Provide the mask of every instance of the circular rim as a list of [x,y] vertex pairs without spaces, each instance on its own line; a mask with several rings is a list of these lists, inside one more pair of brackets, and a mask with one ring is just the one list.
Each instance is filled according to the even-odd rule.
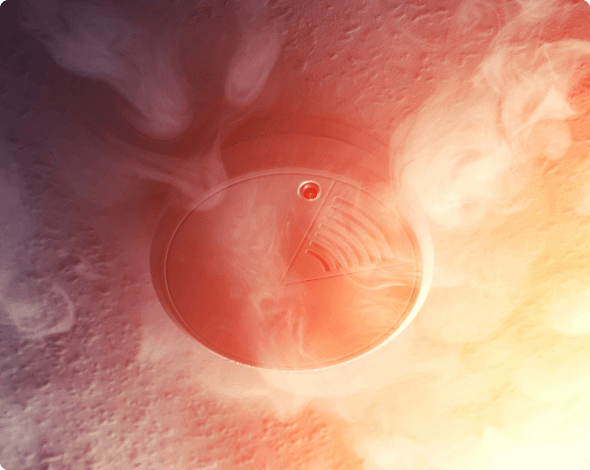
[[[292,367],[271,366],[267,364],[244,360],[220,349],[198,334],[185,320],[176,307],[169,291],[167,275],[167,261],[169,249],[178,230],[185,220],[200,204],[221,191],[244,181],[267,176],[290,175],[298,174],[308,178],[312,175],[321,176],[352,186],[387,207],[384,201],[345,178],[326,173],[320,174],[316,171],[300,169],[293,171],[280,170],[251,173],[227,182],[214,188],[197,201],[177,192],[164,212],[158,224],[152,245],[151,264],[152,281],[161,303],[168,314],[176,324],[194,339],[218,356],[244,366],[277,371],[301,371],[320,370],[346,364],[364,357],[385,345],[404,330],[412,321],[420,309],[430,284],[431,270],[429,266],[425,266],[423,252],[421,245],[415,232],[401,213],[397,219],[407,234],[413,249],[417,265],[421,267],[406,309],[397,321],[373,343],[345,357],[319,365]],[[299,187],[306,183],[315,181],[306,180]]]

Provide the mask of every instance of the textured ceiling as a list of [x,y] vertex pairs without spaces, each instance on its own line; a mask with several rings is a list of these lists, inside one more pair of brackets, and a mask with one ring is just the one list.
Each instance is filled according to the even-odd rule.
[[[263,1],[224,2],[6,0],[0,10],[0,465],[6,470],[178,469],[183,470],[381,470],[527,468],[580,468],[590,460],[586,438],[590,438],[587,299],[589,186],[587,109],[588,22],[590,10],[584,2],[409,1]],[[409,197],[433,224],[437,270],[433,294],[415,328],[362,369],[295,379],[238,367],[214,355],[181,332],[164,313],[153,292],[149,269],[149,250],[155,222],[171,184],[205,190],[224,176],[215,153],[215,135],[226,135],[251,116],[314,115],[360,129],[392,149],[391,160],[378,163],[399,177]],[[195,151],[177,155],[157,139],[178,138]],[[397,172],[416,164],[422,179]],[[462,153],[458,161],[444,152],[458,145]],[[495,193],[506,188],[513,205]],[[522,129],[534,137],[522,140]]]

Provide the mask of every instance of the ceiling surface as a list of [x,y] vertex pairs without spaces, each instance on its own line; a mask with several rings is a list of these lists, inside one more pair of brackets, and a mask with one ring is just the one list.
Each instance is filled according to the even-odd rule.
[[[6,0],[0,10],[0,465],[7,470],[199,469],[204,470],[380,470],[528,468],[584,468],[590,461],[589,293],[590,182],[588,72],[590,7],[582,1],[344,1],[236,0],[232,2],[173,0],[110,1]],[[389,184],[389,195],[427,229],[434,248],[435,270],[431,294],[415,321],[396,341],[362,364],[294,376],[240,366],[215,355],[180,330],[163,311],[152,286],[148,257],[156,224],[172,188],[198,197],[227,178],[223,147],[244,123],[287,118],[302,124],[312,117],[363,133],[387,150],[345,165],[351,175],[365,166]]]

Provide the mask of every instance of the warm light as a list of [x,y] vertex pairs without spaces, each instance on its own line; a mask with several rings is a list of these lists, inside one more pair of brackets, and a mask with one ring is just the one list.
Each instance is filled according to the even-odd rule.
[[251,470],[583,470],[590,461],[590,7],[577,0],[335,1],[258,0],[112,2],[11,0],[0,7],[1,64],[0,187],[0,464],[7,468],[138,468]]

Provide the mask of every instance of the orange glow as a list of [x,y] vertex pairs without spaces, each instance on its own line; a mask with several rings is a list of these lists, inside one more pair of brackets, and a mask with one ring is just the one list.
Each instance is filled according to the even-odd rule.
[[[585,470],[590,462],[590,5],[574,0],[326,1],[273,0],[92,2],[88,0],[22,0],[22,12],[5,1],[12,23],[0,24],[2,38],[0,172],[0,410],[0,463],[6,470],[48,468],[219,470]],[[331,237],[347,203],[361,220],[374,195],[388,209],[373,217],[402,213],[404,223],[361,221],[376,237]],[[401,258],[419,244],[421,257],[407,258],[407,271],[391,263],[372,278],[360,266],[385,251]],[[164,273],[174,285],[164,297],[150,278]],[[173,247],[149,266],[160,236]],[[252,184],[253,172],[259,178],[284,172],[287,178]],[[393,291],[405,315],[391,319]],[[334,197],[322,212],[310,210],[330,193]],[[169,304],[190,312],[189,320],[176,318]],[[386,227],[395,240],[383,244],[379,232]],[[300,281],[314,281],[304,297]],[[346,283],[335,282],[335,272],[347,274]],[[406,221],[414,234],[403,239]],[[336,197],[326,189],[340,184]],[[159,228],[178,228],[172,236]]]

